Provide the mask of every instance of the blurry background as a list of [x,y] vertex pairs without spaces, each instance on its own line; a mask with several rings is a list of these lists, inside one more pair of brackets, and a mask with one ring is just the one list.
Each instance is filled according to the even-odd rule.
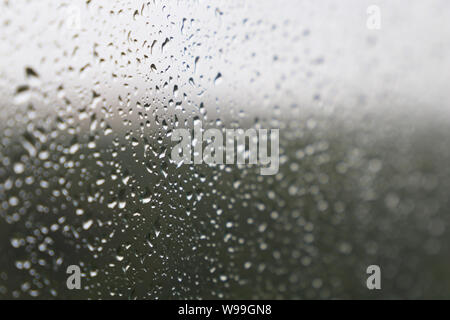
[[[450,298],[450,232],[449,228],[450,152],[450,113],[448,83],[450,72],[450,2],[443,0],[421,1],[310,0],[254,1],[1,1],[0,32],[0,298],[213,299]],[[280,128],[280,172],[273,176],[259,176],[259,168],[248,166],[185,165],[178,168],[170,159],[172,129],[190,126],[199,119],[205,128]],[[74,263],[83,269],[82,290],[66,289],[66,268]],[[382,290],[369,291],[366,286],[366,267],[372,264],[381,266]],[[379,9],[379,26],[367,20],[378,18],[366,9],[373,4]]]

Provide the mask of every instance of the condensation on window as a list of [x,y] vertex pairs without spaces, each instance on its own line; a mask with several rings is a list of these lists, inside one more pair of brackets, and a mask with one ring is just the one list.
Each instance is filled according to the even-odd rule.
[[[0,298],[115,299],[322,299],[345,298],[448,298],[450,293],[449,227],[450,153],[450,120],[448,91],[450,40],[449,1],[378,1],[379,23],[369,24],[371,1],[294,0],[264,1],[32,1],[14,0],[0,3]],[[261,175],[258,164],[177,164],[171,157],[173,131],[179,128],[192,129],[199,121],[205,129],[279,129],[279,171],[274,175]],[[371,265],[381,267],[382,290],[368,290],[366,269]],[[70,264],[81,269],[81,290],[69,290],[66,283]]]

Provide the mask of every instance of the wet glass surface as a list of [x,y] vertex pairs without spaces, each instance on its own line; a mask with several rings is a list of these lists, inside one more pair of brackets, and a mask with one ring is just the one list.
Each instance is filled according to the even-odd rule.
[[[450,149],[450,115],[448,90],[450,41],[449,14],[450,4],[446,1],[378,1],[381,12],[381,28],[374,30],[367,26],[369,1],[261,1],[3,1],[0,5],[0,233],[0,298],[215,299],[446,298],[450,296],[450,235],[449,231]],[[205,129],[279,129],[280,164],[278,174],[263,176],[256,165],[178,164],[171,159],[173,129],[191,128],[200,121]],[[366,288],[366,267],[378,264],[382,273],[382,290],[372,291]],[[77,264],[82,271],[82,290],[68,290],[66,268]]]

